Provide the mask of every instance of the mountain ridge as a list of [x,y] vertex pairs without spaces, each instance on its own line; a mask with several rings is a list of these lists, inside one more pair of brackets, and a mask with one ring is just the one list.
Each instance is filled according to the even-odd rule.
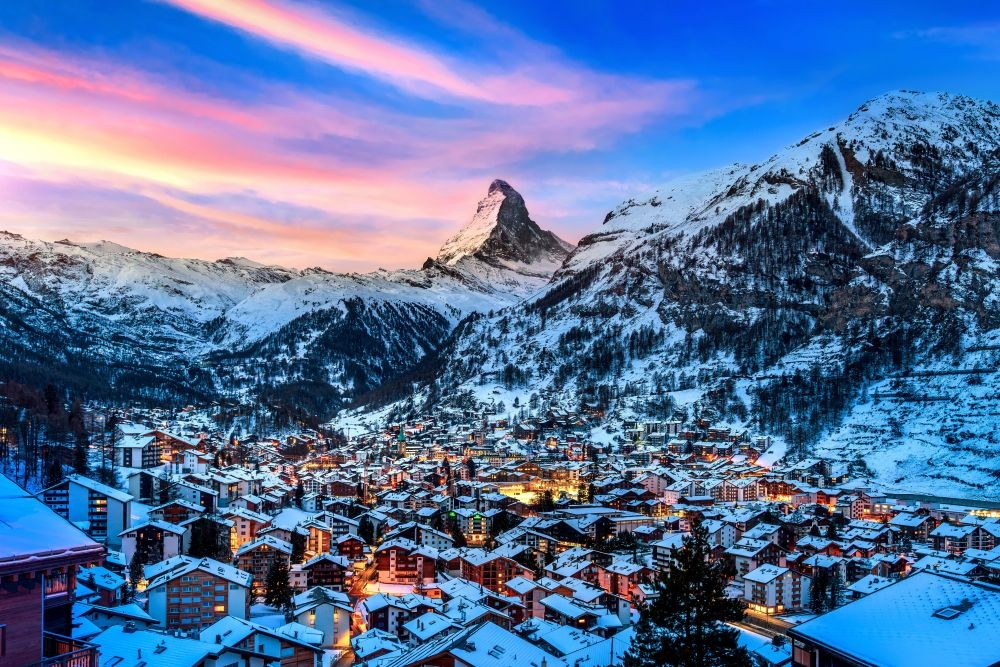
[[[949,367],[1000,368],[1000,362],[975,351],[1000,337],[998,264],[1000,108],[995,103],[946,94],[897,91],[867,101],[843,121],[808,136],[755,165],[734,165],[674,180],[647,197],[622,201],[592,233],[583,237],[542,294],[491,316],[476,316],[439,356],[445,361],[432,384],[418,390],[412,404],[426,409],[426,397],[449,397],[454,402],[512,400],[577,409],[597,405],[614,417],[638,414],[668,419],[676,410],[754,428],[785,440],[793,457],[819,451],[863,470],[869,459],[873,478],[892,484],[897,467],[928,488],[979,495],[1000,488],[992,417],[975,417],[1000,408],[984,395],[1000,387],[996,374],[980,374],[981,390],[968,390],[940,379],[964,377],[940,373],[924,385],[904,378]],[[920,410],[945,397],[970,417],[933,413],[943,420],[958,420],[964,444],[920,418]],[[938,466],[906,464],[912,442],[921,442]],[[889,424],[903,415],[909,420],[894,428]],[[942,394],[927,394],[937,384]]]
[[[72,386],[101,394],[100,384],[113,385],[129,373],[124,367],[133,365],[144,379],[140,388],[127,381],[123,390],[177,397],[187,383],[198,383],[197,396],[221,394],[252,401],[255,385],[307,383],[327,397],[312,408],[327,413],[355,393],[367,391],[396,374],[404,373],[435,348],[459,321],[471,313],[509,305],[545,285],[554,267],[544,264],[505,265],[482,252],[449,266],[433,262],[421,268],[339,274],[323,269],[289,269],[240,258],[209,260],[173,258],[129,248],[113,242],[84,243],[35,241],[9,232],[0,232],[0,293],[7,297],[8,309],[0,309],[0,365],[16,380],[51,374]],[[47,361],[41,349],[51,346],[52,336],[64,335],[64,352]],[[49,321],[30,315],[45,303]]]

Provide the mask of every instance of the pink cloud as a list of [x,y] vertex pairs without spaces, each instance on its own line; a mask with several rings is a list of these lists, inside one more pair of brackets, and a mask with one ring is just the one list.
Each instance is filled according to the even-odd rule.
[[353,26],[331,14],[309,5],[278,0],[247,0],[237,3],[226,0],[163,0],[169,3],[210,20],[222,23],[272,43],[349,70],[358,71],[394,84],[416,94],[430,94],[432,89],[455,97],[509,105],[527,105],[565,103],[575,98],[575,91],[519,74],[484,77],[461,73],[458,68],[427,49],[406,44],[397,37],[382,35]]
[[[313,17],[310,11],[265,22],[279,32],[313,18],[312,30],[344,30],[352,45],[337,48],[375,49],[366,70],[383,77],[433,85],[472,104],[448,118],[419,116],[330,95],[307,95],[289,86],[258,79],[253,104],[194,91],[163,73],[153,74],[87,53],[67,55],[28,44],[0,44],[0,160],[15,166],[19,178],[8,182],[3,194],[8,207],[0,219],[30,236],[32,224],[49,237],[93,238],[113,218],[122,243],[151,243],[157,251],[210,257],[261,252],[270,261],[339,267],[416,265],[469,216],[490,178],[510,175],[514,165],[544,153],[591,150],[646,126],[652,119],[689,113],[698,91],[692,82],[634,80],[592,72],[540,57],[530,69],[514,68],[506,75],[468,75],[428,52],[391,44],[325,16]],[[120,192],[122,196],[92,196],[84,210],[46,205],[44,191],[74,183],[62,196],[84,200],[86,187],[97,193]],[[242,21],[258,21],[270,11],[299,12],[300,5],[251,3]],[[176,0],[192,9],[228,17],[227,4],[205,0]],[[157,231],[157,213],[184,227],[176,238]],[[550,95],[535,85],[546,76],[558,82]],[[490,95],[481,95],[466,86],[488,89]],[[533,103],[518,103],[517,95],[531,97]]]

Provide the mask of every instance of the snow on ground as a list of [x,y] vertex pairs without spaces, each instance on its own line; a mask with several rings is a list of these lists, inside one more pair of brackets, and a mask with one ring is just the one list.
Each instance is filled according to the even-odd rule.
[[261,603],[251,605],[249,620],[269,628],[276,628],[288,623],[284,615],[280,610]]
[[413,586],[408,584],[383,583],[376,580],[368,583],[364,589],[364,595],[369,596],[380,593],[384,593],[389,595],[400,596],[415,592]]
[[787,444],[784,439],[776,438],[772,438],[772,445],[756,460],[756,464],[765,467],[771,467],[778,461],[784,457],[787,451]]

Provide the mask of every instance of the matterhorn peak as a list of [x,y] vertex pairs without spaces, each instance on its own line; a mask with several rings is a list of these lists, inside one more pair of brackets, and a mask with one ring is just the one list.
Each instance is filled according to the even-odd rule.
[[497,192],[499,192],[506,196],[514,195],[520,198],[520,194],[507,182],[501,179],[495,179],[490,185],[487,195],[491,195]]
[[523,198],[508,182],[497,178],[489,186],[486,197],[479,202],[475,215],[459,232],[447,240],[442,247],[437,258],[438,263],[454,265],[465,257],[473,257],[494,265],[525,265],[543,261],[548,264],[560,264],[574,247],[549,231],[543,230],[531,219]]

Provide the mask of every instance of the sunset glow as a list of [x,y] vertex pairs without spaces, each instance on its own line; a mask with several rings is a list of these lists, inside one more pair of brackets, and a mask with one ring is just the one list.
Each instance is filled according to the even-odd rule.
[[[128,15],[113,17],[96,38],[74,22],[83,9],[37,28],[30,7],[0,9],[0,188],[5,199],[0,226],[32,237],[112,240],[156,252],[212,258],[238,254],[273,263],[351,270],[417,265],[468,218],[473,206],[493,177],[509,178],[522,189],[536,218],[572,241],[591,230],[618,199],[652,187],[679,170],[712,162],[711,152],[738,130],[724,127],[728,117],[783,102],[781,82],[753,86],[733,75],[727,83],[704,67],[685,67],[681,46],[650,46],[657,58],[629,58],[626,35],[608,35],[626,55],[580,58],[580,41],[553,16],[534,15],[525,7],[499,13],[460,2],[430,3],[373,13],[370,7],[291,0],[167,0],[139,5]],[[700,153],[671,150],[711,130],[715,134]],[[930,39],[915,32],[896,39],[900,48]],[[650,17],[659,25],[682,14]],[[644,40],[650,27],[634,26]]]

